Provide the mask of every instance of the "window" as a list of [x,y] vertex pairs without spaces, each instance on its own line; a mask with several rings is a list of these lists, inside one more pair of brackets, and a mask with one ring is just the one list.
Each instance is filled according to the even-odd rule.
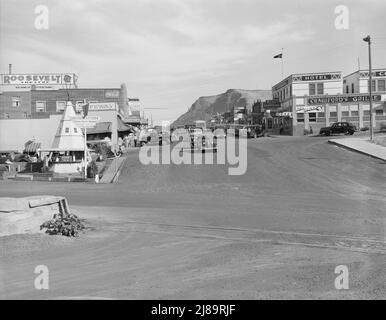
[[349,117],[349,111],[342,111],[342,117]]
[[64,111],[66,106],[66,102],[64,101],[57,101],[56,104],[56,112],[62,112]]
[[370,116],[370,110],[364,110],[363,112],[364,116]]
[[348,95],[349,91],[349,87],[350,86],[346,85],[346,92]]
[[319,95],[323,95],[324,93],[324,83],[317,83],[317,94]]
[[359,113],[356,109],[355,111],[351,111],[351,116],[354,117],[358,117],[359,115]]
[[337,112],[335,111],[330,111],[330,117],[337,117]]
[[304,122],[304,113],[298,113],[297,116],[297,122]]
[[315,83],[309,83],[309,95],[314,95],[316,94]]
[[351,84],[351,90],[353,94],[354,92],[354,83]]
[[318,118],[324,118],[325,116],[325,112],[319,112],[318,114]]
[[[372,80],[371,87],[372,92],[375,92],[376,90],[376,81],[374,80]],[[370,86],[370,81],[369,79],[368,85]]]
[[76,127],[72,128],[74,129],[74,133],[78,133],[78,131]]
[[382,116],[383,114],[383,110],[381,109],[376,109],[375,112],[376,110],[375,114],[378,115]]
[[46,102],[44,101],[36,101],[36,112],[38,113],[42,112],[46,112]]
[[316,113],[309,113],[309,122],[316,122]]
[[69,128],[67,126],[65,129],[65,133],[69,133]]
[[379,92],[383,92],[386,91],[386,87],[385,84],[386,80],[384,79],[380,80],[378,80],[378,90]]
[[15,107],[16,108],[21,106],[21,98],[19,97],[12,97],[12,107]]

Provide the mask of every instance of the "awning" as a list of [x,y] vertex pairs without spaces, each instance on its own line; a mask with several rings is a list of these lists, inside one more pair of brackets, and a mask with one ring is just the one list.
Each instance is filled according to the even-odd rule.
[[118,132],[125,132],[129,131],[133,132],[134,131],[132,126],[125,124],[120,117],[117,117],[117,122]]
[[87,135],[92,134],[98,134],[107,133],[111,133],[112,129],[111,131],[112,123],[110,122],[98,122],[94,128],[91,128],[87,129]]
[[25,149],[23,150],[27,153],[33,153],[37,152],[38,148],[39,150],[41,146],[41,143],[33,142],[28,142],[25,145]]

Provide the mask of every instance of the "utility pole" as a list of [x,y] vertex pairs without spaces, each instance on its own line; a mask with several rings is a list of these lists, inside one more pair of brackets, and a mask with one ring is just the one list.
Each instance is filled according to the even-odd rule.
[[372,100],[372,73],[371,54],[371,38],[369,34],[367,37],[363,38],[363,42],[364,41],[368,43],[369,64],[369,89],[370,109],[370,141],[373,141],[374,137],[373,126],[373,119]]

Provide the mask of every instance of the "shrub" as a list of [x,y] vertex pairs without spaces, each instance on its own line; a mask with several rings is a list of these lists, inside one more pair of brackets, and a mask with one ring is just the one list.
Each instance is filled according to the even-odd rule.
[[58,214],[54,214],[53,219],[49,220],[45,222],[40,226],[40,230],[47,229],[45,232],[50,235],[62,235],[70,237],[73,236],[75,237],[78,236],[79,231],[84,229],[85,227],[83,223],[77,216],[73,214],[63,215]]

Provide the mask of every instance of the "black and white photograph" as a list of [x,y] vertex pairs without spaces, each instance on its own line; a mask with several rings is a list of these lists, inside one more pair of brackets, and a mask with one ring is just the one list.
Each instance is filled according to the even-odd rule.
[[149,301],[136,319],[231,319],[243,310],[237,301],[286,300],[386,300],[386,0],[0,0],[0,300],[112,300]]

